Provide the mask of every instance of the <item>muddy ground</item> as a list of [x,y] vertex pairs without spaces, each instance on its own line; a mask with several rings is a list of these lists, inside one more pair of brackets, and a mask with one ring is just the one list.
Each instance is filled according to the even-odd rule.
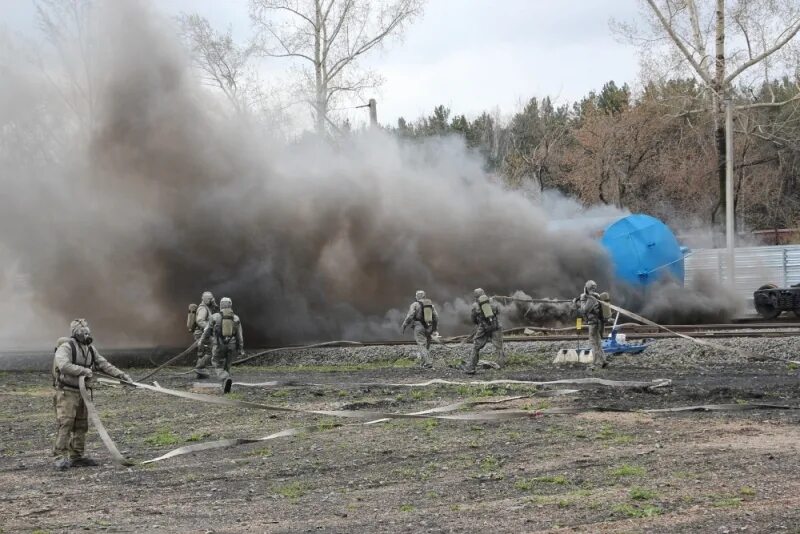
[[[234,378],[245,383],[275,380],[319,384],[310,386],[234,387],[233,399],[312,409],[341,408],[409,413],[464,400],[495,400],[522,395],[529,397],[504,403],[475,405],[469,411],[521,408],[530,416],[506,422],[399,420],[364,426],[349,420],[209,405],[139,390],[98,386],[93,396],[103,421],[123,453],[140,462],[186,444],[233,437],[259,437],[297,426],[311,429],[298,436],[188,455],[130,469],[115,467],[93,428],[89,431],[88,452],[103,465],[56,473],[50,453],[55,428],[49,375],[41,372],[6,372],[0,375],[0,526],[3,532],[582,532],[800,532],[800,482],[797,477],[800,409],[668,414],[589,412],[576,415],[537,415],[537,409],[600,406],[635,410],[713,403],[769,403],[800,407],[800,382],[796,365],[771,361],[747,363],[740,355],[716,353],[665,339],[643,355],[616,358],[608,369],[592,372],[582,367],[555,368],[549,363],[555,344],[508,344],[512,363],[507,369],[483,371],[474,380],[498,379],[541,380],[595,376],[616,380],[673,379],[673,386],[655,391],[587,386],[570,395],[546,398],[547,387],[442,385],[422,388],[391,387],[364,383],[415,382],[437,377],[458,380],[467,378],[453,368],[415,369],[409,348],[330,349],[313,353],[283,354],[259,366],[236,368]],[[800,337],[776,340],[745,340],[749,350],[799,357]],[[166,370],[155,377],[163,386],[189,390],[195,379],[176,373],[186,368]],[[456,352],[439,350],[439,354],[453,361]],[[145,369],[132,369],[131,375],[142,376]]]

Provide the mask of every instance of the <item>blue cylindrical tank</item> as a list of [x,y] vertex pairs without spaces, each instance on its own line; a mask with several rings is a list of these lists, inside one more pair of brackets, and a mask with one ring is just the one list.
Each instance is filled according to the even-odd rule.
[[688,249],[681,247],[672,231],[659,219],[643,214],[632,214],[617,221],[606,228],[601,242],[610,254],[614,264],[616,276],[629,284],[642,287],[648,285],[666,274],[671,274],[682,286],[684,279],[684,255]]

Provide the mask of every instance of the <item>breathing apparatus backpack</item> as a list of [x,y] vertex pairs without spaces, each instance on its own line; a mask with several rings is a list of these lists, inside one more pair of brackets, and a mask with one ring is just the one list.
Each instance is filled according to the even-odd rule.
[[196,318],[197,314],[198,304],[189,304],[189,312],[187,318],[187,328],[190,333],[194,332],[194,331],[197,326]]
[[422,307],[422,322],[427,326],[432,326],[433,320],[433,311],[434,309],[432,301],[429,299],[423,299],[419,301]]
[[234,313],[231,308],[227,308],[220,311],[221,317],[221,327],[220,331],[223,338],[228,338],[234,335],[235,331]]
[[498,319],[491,305],[489,297],[485,295],[481,295],[478,299],[479,308],[484,319],[487,324],[492,327],[496,328],[498,324]]

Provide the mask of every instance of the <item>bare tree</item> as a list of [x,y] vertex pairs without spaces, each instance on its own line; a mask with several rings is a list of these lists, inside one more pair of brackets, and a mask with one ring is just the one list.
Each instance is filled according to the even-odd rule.
[[[616,30],[656,55],[664,49],[658,45],[667,43],[672,54],[667,59],[669,69],[692,73],[704,85],[712,114],[717,157],[719,195],[711,214],[712,224],[721,224],[725,211],[725,146],[724,101],[733,97],[733,88],[756,87],[769,82],[773,72],[778,71],[778,76],[797,69],[797,53],[790,45],[800,30],[800,4],[795,0],[745,0],[729,1],[727,6],[725,0],[640,0],[646,9],[650,28],[636,27],[617,23]],[[738,108],[779,107],[799,97],[795,96],[788,100],[744,104]],[[697,111],[707,111],[704,103]]]
[[212,28],[207,19],[196,14],[181,14],[178,18],[182,35],[192,52],[193,63],[203,74],[203,83],[220,89],[238,113],[243,113],[248,107],[246,90],[243,81],[248,62],[253,52],[253,46],[239,46],[233,41],[231,28],[222,33]]
[[61,71],[42,68],[44,75],[61,100],[72,112],[83,133],[88,135],[94,125],[97,94],[95,86],[97,78],[93,62],[93,29],[91,24],[93,5],[92,0],[37,0],[33,3],[36,9],[39,28],[54,52],[58,55]]
[[360,68],[359,61],[366,53],[380,46],[387,38],[400,35],[410,21],[420,14],[424,0],[251,0],[250,8],[251,18],[257,32],[259,48],[265,56],[296,59],[300,67],[300,81],[305,94],[305,99],[312,107],[317,132],[324,133],[331,105],[338,97],[348,94],[357,94],[367,88],[375,87],[380,80],[374,73]]

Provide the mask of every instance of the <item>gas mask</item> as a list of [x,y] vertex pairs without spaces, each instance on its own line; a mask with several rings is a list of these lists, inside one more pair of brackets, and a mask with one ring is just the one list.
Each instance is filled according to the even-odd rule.
[[76,319],[71,323],[72,337],[82,344],[87,345],[92,344],[93,340],[88,323],[85,319]]

